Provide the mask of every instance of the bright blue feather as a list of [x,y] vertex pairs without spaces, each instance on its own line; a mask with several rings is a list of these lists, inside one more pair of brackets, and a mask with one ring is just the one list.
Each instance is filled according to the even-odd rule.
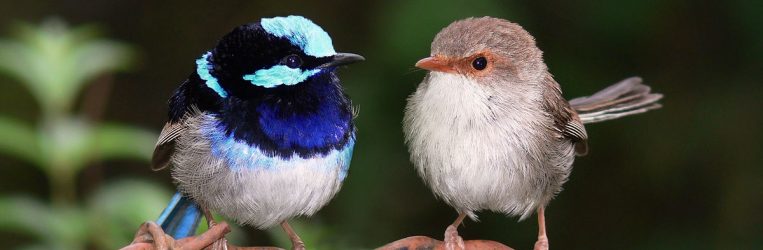
[[276,143],[280,148],[291,148],[295,147],[308,148],[320,148],[329,145],[335,145],[343,141],[347,132],[351,130],[351,125],[348,121],[352,117],[341,109],[341,107],[331,102],[325,101],[317,104],[316,112],[305,114],[285,114],[277,104],[271,104],[263,103],[256,108],[260,115],[258,122],[264,133]]
[[342,165],[340,171],[340,177],[339,175],[340,180],[344,180],[348,173],[352,157],[353,151],[354,151],[355,139],[354,135],[353,135],[345,146],[340,152],[340,153],[339,157],[343,164]]
[[287,38],[293,45],[300,47],[308,56],[321,57],[332,56],[336,53],[333,47],[331,38],[322,28],[306,18],[299,16],[290,16],[286,17],[263,18],[260,23],[264,30],[277,37]]
[[331,150],[325,155],[316,155],[306,158],[299,157],[295,154],[286,158],[265,153],[256,146],[243,141],[237,140],[231,135],[225,133],[223,129],[218,125],[204,126],[204,133],[210,141],[213,154],[217,157],[224,159],[231,170],[235,171],[259,169],[274,170],[299,166],[307,164],[317,164],[314,166],[324,168],[328,171],[334,171],[338,166],[340,169],[340,179],[344,179],[348,170],[352,156],[355,140],[354,135],[351,135],[347,142],[340,148]]
[[197,68],[196,70],[199,77],[205,81],[207,87],[208,87],[215,91],[219,96],[224,98],[228,95],[226,91],[221,87],[217,79],[210,74],[211,67],[208,61],[208,58],[211,54],[211,52],[207,52],[200,58],[196,60]]
[[243,75],[243,79],[248,81],[257,86],[268,88],[272,88],[281,85],[294,85],[304,81],[309,77],[318,73],[321,69],[303,70],[299,68],[291,68],[284,65],[276,65],[269,68],[257,70],[254,74]]
[[195,233],[202,216],[202,212],[199,206],[193,201],[177,192],[172,198],[168,205],[156,221],[161,226],[165,233],[177,239],[193,236]]

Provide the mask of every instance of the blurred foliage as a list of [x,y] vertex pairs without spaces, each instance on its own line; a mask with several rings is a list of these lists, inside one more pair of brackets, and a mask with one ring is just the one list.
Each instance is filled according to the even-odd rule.
[[98,38],[95,28],[87,27],[70,28],[62,21],[53,19],[36,26],[23,23],[17,25],[12,39],[0,39],[0,71],[24,85],[35,97],[41,109],[36,125],[31,125],[13,118],[0,116],[0,152],[26,161],[45,173],[49,183],[51,202],[25,196],[0,196],[0,230],[23,232],[35,238],[39,241],[23,248],[30,249],[81,249],[91,246],[106,249],[114,249],[128,242],[136,227],[137,223],[156,215],[168,197],[167,191],[144,181],[124,181],[110,182],[89,195],[84,202],[76,196],[77,176],[93,160],[106,160],[114,158],[125,158],[148,161],[156,135],[145,130],[118,124],[103,124],[87,118],[73,110],[77,97],[84,87],[98,77],[114,71],[128,69],[133,53],[132,49],[121,43]]
[[[74,223],[70,231],[89,230],[72,217],[96,218],[87,211],[116,207],[96,204],[110,199],[92,199],[108,187],[129,179],[153,180],[164,188],[146,184],[147,189],[156,189],[157,201],[149,194],[131,206],[158,206],[140,218],[115,212],[99,212],[98,220],[124,222],[100,228],[111,243],[97,243],[91,238],[61,234],[56,238],[90,248],[114,248],[121,237],[124,244],[142,221],[156,218],[172,186],[168,171],[154,173],[146,168],[141,156],[153,147],[140,145],[140,140],[95,140],[97,132],[110,127],[72,109],[87,102],[91,88],[102,86],[103,74],[115,83],[103,120],[139,124],[158,132],[166,118],[166,101],[173,89],[193,70],[194,60],[233,27],[268,16],[300,14],[313,20],[331,34],[336,50],[364,55],[368,60],[339,70],[343,85],[361,112],[357,119],[358,139],[349,176],[337,197],[314,217],[295,220],[292,225],[312,249],[346,249],[373,248],[413,234],[441,238],[444,228],[457,216],[454,210],[434,198],[410,165],[400,129],[405,101],[425,74],[412,65],[427,54],[434,35],[452,21],[472,16],[492,15],[517,22],[534,35],[548,65],[567,97],[586,95],[628,76],[639,75],[658,92],[665,93],[664,109],[621,120],[588,126],[590,155],[578,158],[570,180],[546,212],[550,244],[565,249],[763,249],[763,181],[763,130],[761,74],[763,67],[763,1],[740,0],[592,1],[402,1],[179,1],[68,1],[0,1],[0,24],[42,19],[55,13],[75,23],[97,23],[109,28],[113,36],[134,45],[147,59],[139,62],[142,70],[123,74],[107,74],[136,62],[125,45],[98,39],[92,27],[66,29],[89,34],[69,41],[67,52],[59,52],[58,61],[69,61],[59,55],[88,55],[82,44],[97,41],[127,49],[101,54],[126,59],[99,73],[77,73],[83,81],[71,84],[97,83],[58,93],[38,94],[32,88],[25,94],[26,78],[46,82],[44,72],[22,77],[3,67],[0,82],[18,82],[25,85],[0,83],[0,161],[0,185],[5,205],[27,206],[13,218],[43,218],[39,211],[50,211],[62,217],[49,223]],[[78,182],[77,199],[66,199],[78,214],[30,197],[58,197],[52,183],[41,183],[40,168],[49,180],[58,153],[43,152],[41,138],[66,129],[76,131],[82,149],[97,144],[126,150],[107,155],[87,150],[71,149],[74,155],[84,152],[96,155],[60,157]],[[495,213],[481,212],[479,222],[468,221],[460,231],[466,239],[495,239],[520,250],[532,247],[537,231],[534,219],[521,221]],[[51,236],[34,236],[35,223],[22,227],[4,217],[1,238],[12,246],[50,247]],[[246,236],[232,241],[239,245],[289,245],[280,229],[261,231],[244,226],[233,230]],[[52,130],[42,114],[61,109],[65,122]],[[17,35],[25,29],[18,27],[9,46],[38,47],[25,41],[41,35]],[[0,64],[13,64],[22,52],[11,52]],[[115,156],[128,161],[111,160],[106,167],[98,161]],[[81,66],[58,66],[57,73]],[[58,98],[70,95],[81,95],[65,102]],[[46,209],[32,209],[30,199]],[[28,101],[43,96],[51,100]],[[30,68],[45,64],[24,64]]]
[[70,29],[61,21],[52,18],[38,27],[23,23],[16,26],[15,40],[4,40],[0,42],[0,57],[7,60],[0,60],[0,70],[22,82],[34,95],[41,106],[45,115],[52,116],[63,114],[70,111],[71,107],[74,103],[76,95],[83,87],[95,77],[109,71],[125,69],[129,65],[131,54],[131,50],[123,44],[108,40],[97,39],[94,27],[88,26]]

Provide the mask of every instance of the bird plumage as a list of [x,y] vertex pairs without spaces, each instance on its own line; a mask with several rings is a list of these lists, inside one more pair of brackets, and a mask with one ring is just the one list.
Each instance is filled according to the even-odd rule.
[[465,214],[476,220],[476,211],[489,210],[500,212],[523,219],[538,211],[540,224],[539,240],[535,249],[548,249],[542,210],[554,196],[561,191],[571,172],[575,155],[586,155],[588,135],[583,124],[640,113],[659,107],[656,103],[662,96],[654,93],[637,78],[630,78],[588,97],[574,99],[570,102],[563,98],[561,88],[548,71],[533,37],[519,25],[502,19],[483,17],[456,21],[438,33],[431,45],[431,56],[418,61],[416,66],[430,71],[408,100],[404,121],[404,132],[414,166],[435,195],[460,212],[461,216],[446,231],[446,247],[457,247],[459,239],[456,229]]
[[238,27],[223,37],[215,48],[203,54],[196,61],[196,68],[178,88],[170,99],[168,121],[163,129],[154,152],[152,168],[158,170],[172,165],[172,175],[181,194],[204,208],[212,210],[240,223],[266,228],[300,215],[311,215],[326,204],[337,192],[347,174],[355,141],[355,130],[351,102],[344,92],[334,71],[337,66],[363,59],[357,55],[336,53],[327,33],[307,19],[297,16],[268,18]]
[[[404,123],[404,130],[414,166],[436,195],[458,210],[476,218],[474,212],[487,209],[525,217],[529,216],[537,206],[542,205],[550,199],[569,174],[569,165],[574,154],[574,142],[544,137],[544,133],[555,131],[554,123],[551,117],[545,114],[540,105],[523,105],[517,102],[535,103],[542,100],[540,94],[534,99],[520,98],[504,89],[480,88],[474,80],[454,74],[431,72],[408,101]],[[537,129],[523,129],[529,125]]]
[[623,80],[597,92],[590,96],[574,98],[569,101],[570,105],[579,113],[583,123],[592,123],[615,119],[625,116],[642,113],[655,109],[660,108],[661,104],[657,103],[664,95],[657,93],[652,93],[650,87],[642,83],[642,79],[638,77],[632,77]]
[[202,213],[201,208],[193,201],[179,193],[175,193],[169,203],[156,222],[167,233],[174,238],[178,239],[188,237],[194,235],[201,219]]

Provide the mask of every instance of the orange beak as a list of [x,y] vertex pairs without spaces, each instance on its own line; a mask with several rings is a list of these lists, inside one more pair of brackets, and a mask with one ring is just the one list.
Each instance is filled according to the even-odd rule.
[[432,71],[436,71],[450,73],[455,73],[456,71],[455,67],[452,65],[451,61],[441,56],[433,56],[425,58],[418,61],[415,66],[419,68]]

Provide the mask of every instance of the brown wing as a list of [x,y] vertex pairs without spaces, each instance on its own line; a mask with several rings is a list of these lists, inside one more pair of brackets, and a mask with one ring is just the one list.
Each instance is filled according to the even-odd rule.
[[587,143],[587,134],[584,126],[577,113],[563,97],[559,84],[555,81],[550,74],[545,77],[543,82],[544,86],[543,99],[543,107],[554,120],[554,128],[565,138],[569,139],[575,143],[575,151],[577,155],[586,155],[588,150]]
[[167,167],[172,156],[175,150],[176,145],[175,140],[183,133],[184,129],[183,122],[179,122],[173,123],[170,122],[166,123],[161,132],[158,140],[155,147],[152,157],[151,165],[151,169],[155,171],[161,170]]
[[203,114],[195,105],[191,105],[180,120],[175,122],[167,122],[161,132],[152,155],[151,168],[156,171],[166,168],[169,164],[176,147],[176,139],[185,132],[186,127],[185,122],[189,117],[194,117]]
[[652,93],[650,87],[642,83],[642,79],[638,77],[630,77],[608,87],[590,96],[576,98],[569,101],[570,105],[579,113],[581,120],[585,123],[594,123],[646,112],[650,110],[662,107],[658,102],[664,95],[657,93]]

